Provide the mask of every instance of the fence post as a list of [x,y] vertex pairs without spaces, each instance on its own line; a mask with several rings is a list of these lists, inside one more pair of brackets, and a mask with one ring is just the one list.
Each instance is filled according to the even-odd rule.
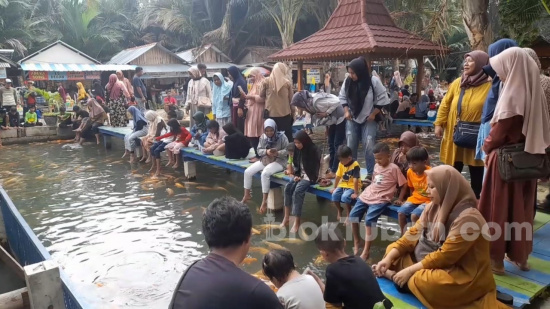
[[[0,204],[0,246],[8,242],[7,237],[3,215],[1,210],[2,206]],[[4,203],[3,202],[0,198],[0,203]]]
[[42,262],[30,265],[24,267],[26,284],[28,289],[31,306],[31,308],[65,309],[63,294],[62,283],[59,269],[56,263],[50,260],[47,260]]

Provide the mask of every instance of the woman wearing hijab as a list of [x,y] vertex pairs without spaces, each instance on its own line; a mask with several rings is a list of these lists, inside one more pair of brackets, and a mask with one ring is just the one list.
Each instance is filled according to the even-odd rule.
[[232,122],[239,131],[244,132],[245,114],[244,110],[245,106],[244,107],[245,102],[244,97],[240,92],[239,87],[244,92],[245,96],[248,92],[247,83],[243,77],[239,69],[235,66],[228,67],[229,78],[233,83],[230,97],[231,99],[231,106],[232,110],[231,115]]
[[312,96],[308,91],[302,90],[294,94],[291,105],[301,111],[305,111],[312,116],[312,123],[315,127],[323,125],[327,127],[329,152],[330,156],[329,166],[330,170],[324,177],[328,179],[334,179],[338,167],[339,161],[336,155],[336,151],[345,141],[345,133],[346,124],[344,116],[344,110],[337,96],[327,93],[317,93]]
[[206,140],[208,133],[207,126],[209,122],[205,114],[201,111],[197,111],[192,117],[194,124],[191,128],[190,131],[193,139],[192,144],[195,142],[202,146],[203,146]]
[[150,149],[153,144],[156,137],[160,136],[165,133],[167,127],[166,123],[163,119],[157,112],[149,110],[145,114],[145,118],[148,124],[147,135],[141,138],[142,151],[143,156],[140,162],[151,163]]
[[93,98],[98,99],[98,97],[102,99],[101,100],[105,101],[105,93],[104,89],[101,85],[100,81],[98,80],[94,80],[93,83],[92,89],[91,91]]
[[[492,85],[483,107],[480,130],[479,131],[476,149],[476,154],[475,158],[479,160],[485,160],[486,155],[483,151],[483,144],[488,135],[491,128],[490,122],[492,118],[498,99],[501,86],[501,81],[497,75],[492,76]],[[494,57],[510,47],[518,46],[516,41],[509,39],[501,39],[490,45],[488,51],[489,57]]]
[[264,78],[258,67],[251,70],[249,75],[252,86],[249,92],[245,97],[247,99],[246,106],[248,110],[245,121],[245,135],[249,140],[256,153],[256,157],[252,158],[249,162],[253,163],[259,160],[257,149],[260,137],[263,133],[263,115],[265,108],[265,100],[260,95]]
[[261,92],[260,96],[265,99],[265,109],[266,109],[270,119],[274,120],[280,130],[284,131],[288,141],[293,140],[292,131],[293,119],[290,104],[293,96],[292,83],[287,77],[289,69],[284,63],[276,63],[270,75],[266,80]]
[[543,74],[540,60],[538,56],[534,50],[530,48],[524,48],[524,52],[525,50],[529,56],[534,60],[537,65],[539,69],[542,89],[545,96],[549,111],[550,111],[550,77],[547,76]]
[[[531,154],[545,154],[545,150],[550,144],[550,128],[548,110],[546,99],[541,86],[540,73],[536,64],[524,50],[518,47],[513,47],[504,51],[490,60],[491,67],[499,77],[503,84],[491,123],[491,129],[489,135],[484,143],[483,149],[487,155],[486,162],[487,170],[479,205],[479,209],[487,221],[498,224],[502,233],[493,238],[491,244],[491,258],[494,273],[500,275],[504,274],[504,261],[505,257],[523,271],[529,270],[528,259],[533,247],[532,238],[532,227],[534,215],[534,205],[536,197],[536,180],[505,182],[501,177],[498,170],[498,149],[503,146],[514,144],[524,143],[524,151]],[[518,236],[507,228],[512,222],[523,227],[528,224],[529,229]],[[509,234],[512,238],[505,238]]]
[[[210,81],[206,78],[202,76],[199,70],[196,66],[192,66],[188,71],[191,79],[188,84],[187,98],[185,105],[187,110],[190,110],[190,114],[193,115],[199,111],[203,112],[204,116],[210,113],[212,106],[212,101],[213,97],[212,92]],[[194,120],[192,117],[189,124],[192,126],[194,125]]]
[[394,152],[391,157],[390,161],[398,166],[401,171],[406,178],[409,167],[409,164],[407,158],[407,153],[411,148],[416,146],[420,146],[418,138],[416,134],[410,131],[405,131],[400,137],[398,145],[399,146]]
[[107,95],[108,99],[108,109],[109,107],[111,125],[114,127],[127,127],[126,112],[126,99],[131,98],[126,88],[122,82],[118,80],[117,76],[115,74],[111,74],[109,78],[109,82],[106,86]]
[[134,95],[134,90],[132,85],[128,78],[126,78],[121,70],[117,70],[116,73],[118,80],[122,82],[126,88],[127,92],[129,93],[130,97],[133,97]]
[[319,177],[319,172],[321,165],[321,153],[319,149],[313,142],[308,134],[303,130],[296,133],[294,140],[294,150],[293,163],[294,177],[285,187],[285,194],[284,203],[285,207],[284,218],[281,226],[287,226],[290,221],[290,216],[294,217],[294,223],[290,233],[296,233],[300,227],[302,210],[305,194],[311,185],[317,184]]
[[489,236],[479,232],[488,224],[476,208],[476,197],[466,179],[454,167],[443,165],[425,171],[428,176],[428,193],[432,200],[418,221],[398,240],[387,248],[385,258],[372,268],[377,276],[388,278],[405,290],[410,290],[426,308],[467,308],[478,309],[509,308],[496,300],[496,286],[491,270],[489,255]]
[[87,104],[89,112],[89,117],[85,124],[83,120],[83,126],[76,130],[76,139],[80,139],[79,143],[82,145],[84,138],[81,138],[90,130],[95,135],[97,144],[100,144],[99,136],[99,132],[98,128],[103,125],[107,117],[105,112],[102,106],[94,98],[89,98]]
[[359,143],[362,142],[365,155],[366,168],[368,173],[368,177],[372,177],[374,170],[375,161],[373,152],[373,148],[376,142],[376,135],[378,126],[375,120],[376,115],[380,112],[382,106],[389,104],[389,99],[385,88],[379,78],[370,76],[370,71],[364,58],[360,57],[350,62],[348,66],[348,72],[350,75],[344,82],[339,95],[340,100],[345,112],[347,139],[347,146],[351,148],[354,160],[357,160]]
[[[482,51],[473,51],[465,55],[464,70],[463,75],[451,84],[447,93],[441,102],[434,125],[436,137],[444,139],[441,142],[440,160],[445,164],[454,166],[460,173],[464,166],[468,164],[471,180],[471,185],[477,197],[479,197],[482,187],[484,167],[484,162],[475,158],[475,149],[470,149],[457,146],[453,140],[454,129],[460,117],[460,121],[480,123],[484,104],[491,87],[488,76],[483,70],[483,66],[487,65],[489,60],[488,54]],[[461,107],[461,116],[458,115],[458,104],[462,92],[464,92]]]
[[136,159],[135,155],[136,141],[140,138],[147,135],[148,131],[147,120],[139,109],[134,106],[129,106],[128,111],[132,116],[134,127],[132,132],[126,134],[124,138],[125,148],[125,152],[122,158],[123,158],[130,153],[130,163],[134,163]]
[[230,99],[230,95],[233,83],[225,80],[225,79],[221,73],[215,73],[213,77],[213,100],[212,104],[213,106],[213,114],[215,119],[222,127],[230,121],[231,114]]
[[264,133],[260,138],[257,152],[261,157],[260,161],[256,162],[247,168],[244,173],[244,195],[241,203],[245,203],[252,198],[251,192],[252,182],[252,178],[256,173],[261,172],[261,180],[263,197],[260,212],[264,214],[267,210],[267,199],[270,188],[270,177],[274,174],[283,171],[286,166],[287,160],[287,147],[289,143],[284,133],[278,131],[275,121],[271,119],[266,119],[264,123]]
[[241,132],[236,129],[234,125],[230,122],[223,126],[222,128],[227,134],[224,138],[224,148],[217,148],[221,151],[225,151],[225,157],[228,159],[235,159],[237,160],[246,158],[249,154],[250,148],[250,143],[246,137]]
[[82,83],[81,82],[77,82],[76,84],[78,93],[77,100],[80,101],[87,101],[90,97],[86,91]]

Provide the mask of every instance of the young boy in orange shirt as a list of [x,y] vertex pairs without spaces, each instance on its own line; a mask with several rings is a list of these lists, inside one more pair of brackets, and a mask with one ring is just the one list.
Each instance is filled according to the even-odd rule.
[[429,156],[427,150],[423,147],[417,146],[410,149],[407,153],[407,160],[409,164],[409,168],[407,172],[407,185],[411,193],[408,199],[404,201],[406,195],[408,190],[405,189],[401,191],[399,198],[394,204],[401,206],[398,211],[398,217],[402,235],[406,232],[407,219],[410,214],[413,224],[419,219],[424,209],[426,204],[430,202],[430,199],[427,192],[427,176],[425,171],[430,169],[431,167],[427,164]]

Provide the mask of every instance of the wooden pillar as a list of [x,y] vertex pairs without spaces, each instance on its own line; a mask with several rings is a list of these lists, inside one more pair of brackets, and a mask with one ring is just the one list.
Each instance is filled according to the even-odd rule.
[[303,78],[303,61],[298,61],[298,81],[298,89],[299,91],[304,89]]
[[423,56],[419,56],[418,58],[417,56],[417,72],[416,81],[417,87],[416,92],[418,95],[418,100],[419,102],[422,94],[423,87],[422,87],[424,76],[424,58]]

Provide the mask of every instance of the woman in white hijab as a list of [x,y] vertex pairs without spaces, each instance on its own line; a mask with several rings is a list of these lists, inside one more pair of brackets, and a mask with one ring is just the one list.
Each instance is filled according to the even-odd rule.
[[[548,110],[546,99],[541,86],[540,75],[537,65],[524,50],[518,47],[513,47],[490,59],[490,66],[504,83],[491,122],[492,127],[482,149],[488,154],[485,163],[487,169],[478,207],[487,222],[498,224],[502,233],[491,242],[491,259],[493,272],[498,275],[504,275],[504,257],[524,272],[529,270],[528,259],[533,247],[532,238],[533,229],[534,207],[536,196],[536,180],[505,182],[501,177],[498,170],[498,150],[501,146],[523,143],[525,152],[532,154],[544,154],[546,149],[550,144],[550,128]],[[528,230],[523,229],[517,233],[513,230],[508,233],[506,229],[512,221],[521,226],[529,226]],[[505,239],[507,233],[512,237]]]

